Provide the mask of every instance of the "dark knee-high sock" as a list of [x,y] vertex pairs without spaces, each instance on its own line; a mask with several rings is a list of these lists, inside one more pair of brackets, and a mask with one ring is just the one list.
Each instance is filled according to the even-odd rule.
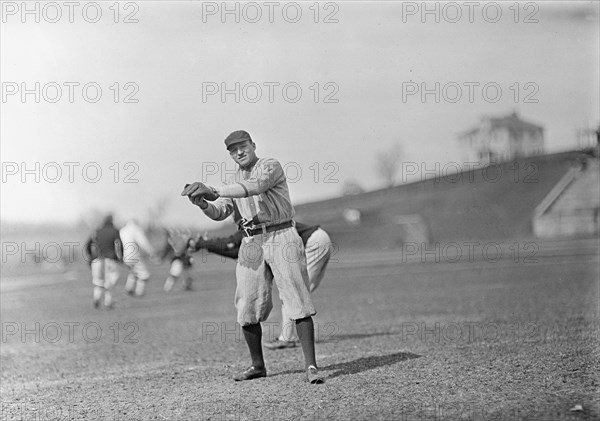
[[317,367],[316,362],[315,352],[314,337],[314,326],[313,322],[312,317],[307,317],[307,318],[296,320],[296,328],[297,332],[302,348],[304,354],[306,367],[312,365]]
[[260,369],[265,366],[263,357],[261,340],[262,338],[262,331],[260,323],[241,327],[250,352],[252,361],[252,365],[256,368]]

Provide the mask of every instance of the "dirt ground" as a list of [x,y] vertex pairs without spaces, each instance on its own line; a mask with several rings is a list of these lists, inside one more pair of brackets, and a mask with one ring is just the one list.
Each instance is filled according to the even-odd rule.
[[[322,284],[314,294],[318,362],[327,380],[322,386],[304,383],[303,360],[300,348],[276,351],[264,350],[269,377],[247,382],[233,383],[231,376],[249,365],[249,355],[236,321],[232,298],[235,290],[234,263],[216,256],[196,257],[193,292],[177,289],[168,295],[161,290],[168,265],[152,266],[153,275],[144,298],[127,297],[123,289],[124,269],[117,290],[117,302],[114,310],[92,308],[90,275],[85,266],[74,267],[69,273],[38,273],[28,269],[3,271],[1,287],[1,388],[2,420],[350,420],[489,420],[590,420],[599,418],[598,340],[599,262],[597,240],[540,243],[534,256],[510,253],[512,245],[507,242],[503,258],[476,257],[455,262],[448,256],[407,256],[397,249],[384,252],[337,252]],[[279,308],[277,303],[268,323],[262,327],[265,341],[278,335]]]

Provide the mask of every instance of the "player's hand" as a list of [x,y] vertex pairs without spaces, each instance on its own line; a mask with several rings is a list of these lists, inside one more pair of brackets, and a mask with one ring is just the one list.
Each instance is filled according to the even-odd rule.
[[187,196],[191,198],[194,198],[198,196],[202,196],[205,200],[212,201],[216,200],[219,196],[215,189],[200,182],[195,182],[191,184],[186,184],[181,194],[183,196]]
[[195,205],[198,206],[202,209],[206,209],[208,206],[204,196],[195,196],[197,197],[188,196],[189,200]]

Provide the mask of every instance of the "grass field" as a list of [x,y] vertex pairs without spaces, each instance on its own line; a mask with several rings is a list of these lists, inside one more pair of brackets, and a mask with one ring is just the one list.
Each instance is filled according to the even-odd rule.
[[[36,273],[26,269],[4,272],[0,286],[2,331],[1,358],[2,420],[131,420],[222,420],[271,419],[275,420],[358,419],[405,420],[482,419],[509,420],[599,419],[598,277],[599,247],[596,240],[543,242],[530,259],[504,252],[502,259],[474,258],[452,263],[448,257],[421,259],[420,255],[403,256],[399,250],[370,253],[340,250],[331,262],[326,277],[314,295],[318,361],[327,381],[323,386],[304,383],[301,348],[265,352],[268,378],[238,383],[231,381],[232,374],[247,367],[250,359],[233,311],[234,263],[211,255],[204,263],[199,255],[194,268],[195,290],[187,293],[178,289],[167,295],[161,289],[168,266],[155,267],[145,298],[133,298],[123,292],[123,277],[117,287],[117,302],[115,310],[95,310],[91,304],[91,284],[86,266],[73,267],[73,273]],[[278,305],[263,329],[265,341],[277,334]],[[572,411],[579,404],[583,410]]]

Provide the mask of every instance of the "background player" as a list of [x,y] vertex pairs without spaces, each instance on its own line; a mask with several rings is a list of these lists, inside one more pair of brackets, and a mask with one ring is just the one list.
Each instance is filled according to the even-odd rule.
[[183,280],[182,288],[185,290],[191,290],[193,280],[190,274],[193,261],[192,254],[196,249],[196,240],[188,235],[181,233],[177,233],[170,231],[165,251],[162,257],[163,259],[171,253],[172,257],[169,275],[165,282],[163,289],[167,292],[171,291],[178,280]]
[[130,219],[127,223],[120,231],[120,236],[123,243],[124,252],[123,257],[123,262],[128,266],[129,271],[125,287],[125,289],[129,294],[141,297],[144,293],[147,280],[150,278],[150,274],[144,261],[142,253],[143,252],[150,256],[154,256],[155,252],[143,229],[139,225],[136,219]]
[[91,269],[93,288],[93,302],[95,307],[98,308],[104,294],[104,305],[108,308],[112,308],[113,302],[111,290],[117,282],[119,277],[118,261],[122,259],[123,253],[123,248],[118,229],[114,227],[112,214],[105,217],[101,227],[92,234],[86,243],[86,251],[91,261]]

